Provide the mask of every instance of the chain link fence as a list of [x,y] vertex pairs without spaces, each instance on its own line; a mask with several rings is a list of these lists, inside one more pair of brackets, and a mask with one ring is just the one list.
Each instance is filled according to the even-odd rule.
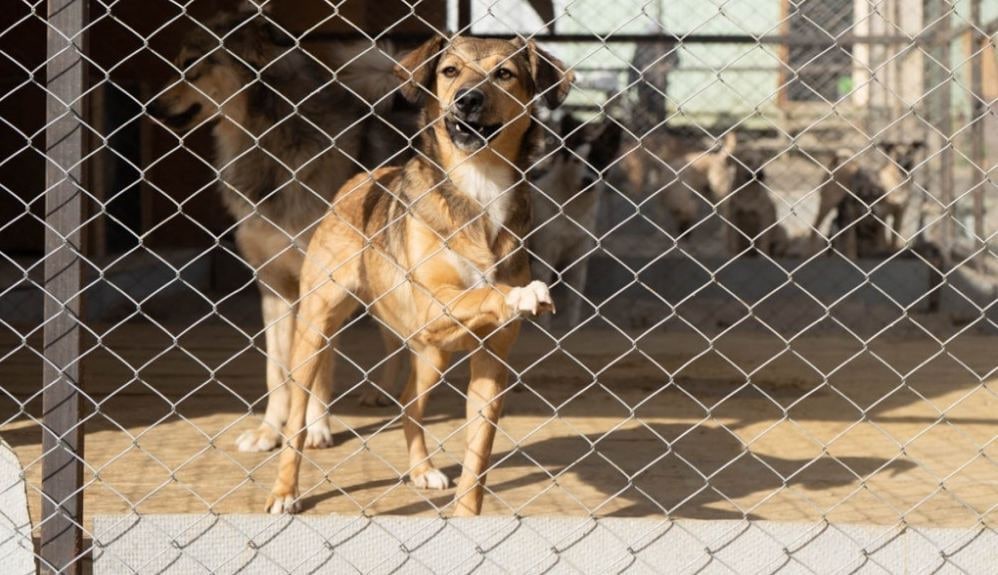
[[[0,559],[12,566],[25,550],[41,572],[407,572],[411,571],[582,572],[987,572],[993,569],[998,499],[996,361],[995,159],[998,9],[981,0],[784,0],[711,2],[460,0],[431,2],[15,1],[0,16],[0,437],[17,458],[1,461]],[[479,429],[467,382],[477,354],[458,354],[428,390],[402,392],[410,364],[422,365],[417,336],[392,329],[367,301],[330,339],[336,365],[335,392],[312,397],[295,516],[260,516],[278,471],[293,382],[289,384],[302,261],[334,192],[352,175],[428,155],[418,140],[445,131],[404,96],[392,68],[428,38],[453,33],[536,44],[575,73],[572,89],[560,107],[531,111],[545,145],[515,173],[531,201],[532,224],[521,233],[502,222],[529,258],[532,276],[549,286],[558,314],[523,318],[498,399],[505,404],[488,461],[483,512],[496,523],[453,520],[457,476],[468,474],[464,435]],[[424,456],[405,446],[415,404],[429,409],[416,428],[428,439]],[[28,515],[5,503],[27,489]]]

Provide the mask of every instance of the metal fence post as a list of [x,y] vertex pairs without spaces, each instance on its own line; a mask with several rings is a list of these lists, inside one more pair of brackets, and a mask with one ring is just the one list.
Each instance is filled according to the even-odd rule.
[[82,247],[80,230],[82,201],[81,162],[86,134],[82,127],[82,98],[84,86],[83,30],[86,19],[86,0],[49,0],[48,5],[47,56],[46,151],[47,157],[46,182],[45,287],[47,294],[45,302],[43,393],[43,444],[42,515],[40,552],[42,573],[81,573],[82,529],[82,472],[83,438],[80,416],[80,334],[79,325]]

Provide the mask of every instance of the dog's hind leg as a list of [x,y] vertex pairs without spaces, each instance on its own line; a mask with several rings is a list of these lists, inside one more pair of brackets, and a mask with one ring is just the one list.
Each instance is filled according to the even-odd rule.
[[319,287],[310,290],[304,295],[300,304],[290,365],[291,370],[290,383],[291,407],[284,433],[287,443],[279,461],[278,476],[266,504],[266,510],[271,513],[298,512],[298,481],[302,452],[306,443],[306,436],[317,420],[327,424],[326,399],[318,398],[323,405],[321,413],[315,414],[309,405],[312,396],[322,385],[318,379],[332,374],[333,356],[328,350],[329,342],[359,303],[344,286],[334,281],[325,280]]
[[422,421],[426,404],[433,388],[439,381],[449,359],[449,354],[434,347],[425,347],[413,352],[410,376],[401,398],[405,414],[403,425],[409,456],[410,465],[409,476],[415,486],[422,489],[446,489],[450,483],[447,476],[433,466],[426,446]]
[[397,383],[407,351],[402,341],[386,326],[379,326],[382,341],[387,358],[382,365],[381,370],[373,386],[366,386],[361,395],[360,404],[367,407],[387,406],[392,403],[390,398],[396,395]]
[[243,433],[235,440],[239,451],[248,452],[270,451],[280,443],[280,432],[288,417],[290,394],[285,383],[295,322],[295,309],[291,302],[267,288],[262,287],[261,304],[265,335],[267,399],[267,405],[263,423],[257,429]]
[[518,333],[518,325],[510,325],[489,339],[485,345],[488,349],[479,348],[471,356],[471,380],[468,387],[466,413],[467,419],[467,442],[462,474],[457,487],[454,515],[459,516],[480,515],[482,507],[485,484],[499,418],[501,414],[508,374],[505,361]]

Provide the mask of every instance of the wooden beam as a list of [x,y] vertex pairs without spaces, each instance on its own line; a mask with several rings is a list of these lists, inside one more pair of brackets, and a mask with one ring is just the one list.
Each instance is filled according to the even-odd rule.
[[48,94],[46,100],[46,177],[44,285],[47,295],[44,306],[45,322],[44,326],[42,508],[40,542],[40,573],[78,574],[82,572],[82,471],[83,441],[81,420],[79,300],[80,296],[82,247],[81,243],[82,173],[81,160],[86,139],[82,117],[85,67],[82,57],[83,28],[86,21],[88,0],[48,0],[48,19],[46,78]]
[[471,19],[472,15],[471,0],[458,0],[457,5],[458,14],[457,17],[458,28],[457,32],[466,35],[471,33]]
[[[985,218],[986,218],[985,193],[988,189],[987,166],[988,161],[985,128],[986,121],[983,82],[984,59],[981,54],[988,49],[988,44],[980,40],[975,33],[968,33],[969,60],[971,71],[971,93],[970,97],[973,123],[970,132],[971,158],[973,166],[973,203],[975,248],[981,248],[981,253],[975,258],[978,271],[985,272],[987,263],[987,250]],[[970,24],[979,28],[981,24],[981,0],[971,0],[970,9]]]

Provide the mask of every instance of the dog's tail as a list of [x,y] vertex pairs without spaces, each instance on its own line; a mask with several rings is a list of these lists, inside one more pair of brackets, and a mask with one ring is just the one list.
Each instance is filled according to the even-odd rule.
[[348,89],[378,109],[390,107],[392,99],[389,95],[396,91],[402,82],[394,73],[395,65],[402,55],[391,41],[383,40],[376,43],[361,41],[339,44],[331,48],[329,59],[337,72],[337,79]]

